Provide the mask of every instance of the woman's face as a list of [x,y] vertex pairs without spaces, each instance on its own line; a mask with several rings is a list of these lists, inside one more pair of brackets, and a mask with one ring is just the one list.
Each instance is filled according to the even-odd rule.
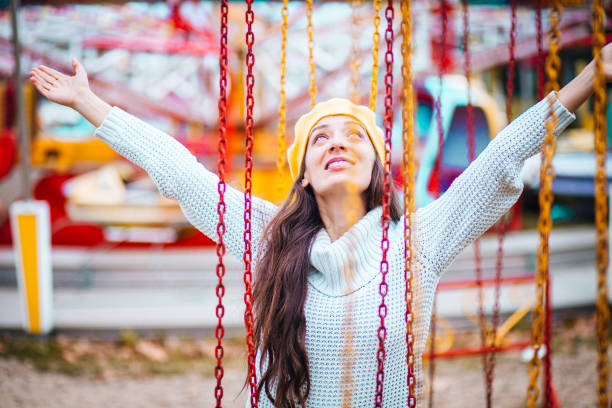
[[356,189],[350,191],[361,193],[369,187],[376,154],[374,147],[363,125],[353,118],[343,115],[326,116],[316,123],[309,135],[304,161],[305,169],[302,184],[305,188],[309,183],[317,195],[325,195],[346,192],[352,183]]

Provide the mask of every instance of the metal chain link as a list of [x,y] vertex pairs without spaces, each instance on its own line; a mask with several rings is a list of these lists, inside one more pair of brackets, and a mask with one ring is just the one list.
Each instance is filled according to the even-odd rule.
[[[448,26],[448,5],[446,0],[440,0],[441,26],[442,30],[441,37],[441,51],[440,62],[438,68],[439,90],[434,103],[435,115],[435,119],[437,124],[438,138],[438,150],[435,161],[433,171],[435,175],[434,184],[434,188],[436,199],[440,196],[441,191],[440,176],[444,138],[444,130],[442,118],[442,103],[443,77],[446,58],[446,46]],[[434,300],[432,308],[430,339],[429,380],[430,382],[428,407],[433,407],[434,395],[435,359],[436,321],[436,309],[437,303],[436,299],[437,295],[434,293]]]
[[[468,0],[462,0],[463,22],[463,37],[464,59],[465,74],[467,82],[467,102],[466,109],[467,113],[466,130],[467,136],[468,158],[470,164],[475,158],[475,133],[473,115],[473,109],[471,87],[471,54],[469,38],[470,37],[469,24],[469,9]],[[480,329],[480,340],[482,353],[481,353],[483,369],[483,378],[485,382],[486,390],[486,404],[488,408],[491,406],[490,400],[491,390],[488,379],[488,359],[487,324],[484,311],[484,300],[481,257],[480,252],[480,240],[476,239],[473,245],[474,249],[475,279],[477,288],[478,304],[478,314]]]
[[[350,408],[353,406],[352,399],[354,384],[353,370],[354,370],[355,353],[354,340],[355,329],[353,321],[354,313],[354,296],[345,296],[345,308],[342,328],[343,326],[344,342],[342,356],[343,370],[340,383],[342,392],[342,408]],[[361,200],[356,183],[349,183],[347,186],[347,196],[343,204],[348,225],[353,226],[358,220],[357,208],[359,208]],[[348,246],[348,262],[343,270],[343,274],[346,285],[346,293],[351,293],[355,290],[354,285],[354,273],[356,261],[354,256],[356,244],[353,236],[347,235],[349,239]]]
[[277,143],[278,147],[278,152],[276,161],[277,171],[277,200],[281,202],[283,193],[283,182],[285,173],[286,163],[286,93],[285,89],[286,81],[286,58],[288,18],[288,0],[283,0],[283,5],[281,11],[282,16],[281,33],[281,47],[280,78],[280,103],[278,111],[279,113],[279,122]]
[[597,349],[598,353],[597,362],[599,408],[607,408],[610,401],[609,382],[609,362],[607,353],[609,344],[609,327],[610,313],[608,301],[607,271],[609,262],[608,255],[608,198],[606,168],[607,145],[606,126],[606,80],[603,68],[602,48],[605,44],[604,24],[605,14],[602,0],[593,0],[593,52],[596,69],[594,84],[594,127],[596,164],[595,183],[595,216],[597,237],[596,241],[597,257],[596,261],[597,271],[597,290],[596,315]]
[[308,44],[309,52],[308,61],[310,70],[309,71],[309,82],[310,80],[309,94],[311,98],[310,106],[311,110],[314,107],[317,93],[316,83],[315,62],[313,53],[314,49],[313,28],[312,19],[313,9],[312,4],[312,0],[306,0],[307,10],[306,9],[307,21]]
[[[554,178],[554,172],[552,166],[552,159],[554,155],[556,144],[554,131],[557,123],[557,117],[553,108],[554,99],[549,97],[550,113],[546,125],[546,134],[542,146],[542,160],[540,172],[540,191],[539,195],[540,215],[538,220],[539,242],[537,253],[538,259],[535,278],[536,282],[536,302],[534,306],[531,339],[533,355],[529,363],[529,382],[527,392],[527,403],[529,408],[535,408],[539,393],[537,381],[540,369],[539,351],[543,340],[543,334],[545,314],[544,297],[547,290],[549,274],[549,249],[548,238],[552,228],[551,209],[553,200],[552,187],[552,182]],[[549,41],[549,54],[546,60],[546,72],[548,77],[547,86],[547,94],[559,88],[558,79],[561,63],[558,53],[560,45],[560,35],[559,22],[562,11],[561,0],[552,0],[553,9],[550,14],[552,31]],[[546,353],[551,353],[550,348],[546,348]]]
[[385,326],[385,320],[387,313],[387,307],[385,303],[385,298],[388,291],[388,286],[386,279],[389,267],[387,256],[389,245],[388,232],[390,221],[391,177],[391,142],[393,118],[393,103],[392,99],[393,85],[393,21],[394,15],[393,0],[388,0],[385,15],[387,23],[387,28],[385,32],[385,37],[387,48],[385,55],[386,70],[385,79],[385,98],[384,102],[385,108],[384,124],[385,134],[385,155],[382,209],[382,239],[381,243],[382,257],[380,266],[381,274],[381,282],[379,286],[379,291],[381,298],[379,309],[380,325],[377,332],[379,343],[377,358],[378,364],[376,378],[376,384],[375,407],[381,408],[383,401],[384,365],[386,354],[384,342],[386,338],[387,330]]
[[[501,277],[503,270],[503,266],[504,252],[503,247],[506,230],[506,220],[505,215],[500,218],[497,228],[497,239],[496,268],[494,290],[494,302],[489,337],[488,335],[489,345],[487,349],[486,379],[487,407],[492,407],[494,373],[496,361],[496,356],[497,346],[496,342],[499,323],[499,302],[501,287]],[[517,24],[517,0],[511,0],[511,19],[510,40],[508,49],[509,55],[508,75],[506,83],[506,95],[505,102],[506,120],[509,125],[513,118],[512,109],[512,101],[514,90],[515,69],[516,63],[515,56]]]
[[415,387],[416,383],[415,368],[414,343],[415,339],[413,327],[414,318],[413,309],[413,293],[414,273],[412,235],[412,215],[415,211],[414,187],[415,183],[414,131],[414,92],[412,82],[411,56],[412,52],[411,13],[410,0],[401,0],[401,7],[402,19],[401,23],[402,41],[401,47],[402,59],[402,67],[403,95],[402,117],[403,125],[403,170],[404,222],[405,265],[404,269],[406,310],[405,315],[407,352],[406,356],[407,370],[407,384],[409,392],[407,404],[408,408],[416,407],[416,400]]
[[254,123],[253,114],[254,98],[253,94],[254,82],[253,68],[255,59],[253,52],[254,36],[252,27],[254,20],[254,13],[252,9],[252,0],[246,0],[247,8],[245,15],[245,20],[247,25],[246,38],[247,49],[246,60],[247,69],[246,82],[246,117],[245,130],[246,138],[245,161],[244,221],[245,225],[244,236],[245,249],[243,258],[245,263],[245,271],[243,277],[245,288],[244,300],[245,304],[245,323],[247,330],[246,340],[248,348],[248,354],[247,359],[248,363],[251,407],[258,407],[258,401],[257,384],[255,362],[256,351],[254,345],[252,301],[252,271],[251,226],[251,198],[252,182],[251,178],[253,165],[252,153],[253,147],[253,129]]
[[369,106],[372,111],[376,113],[376,102],[378,90],[377,86],[378,70],[378,60],[380,36],[379,33],[380,15],[380,11],[382,3],[382,0],[373,0],[374,10],[375,10],[374,21],[373,46],[372,51],[372,74],[370,88],[370,99]]
[[217,172],[219,178],[218,187],[219,199],[217,207],[218,218],[217,231],[218,238],[216,249],[218,260],[216,267],[216,273],[218,280],[216,291],[218,302],[215,311],[218,321],[215,330],[215,335],[217,342],[215,349],[215,357],[217,361],[214,371],[216,382],[214,393],[216,401],[216,407],[221,407],[223,393],[222,380],[224,373],[222,362],[224,351],[222,340],[225,332],[222,320],[225,311],[222,300],[225,293],[223,278],[225,274],[225,267],[223,260],[226,250],[223,239],[225,231],[224,217],[225,211],[224,193],[226,189],[225,178],[226,139],[227,119],[227,70],[228,60],[227,45],[228,23],[228,0],[222,0],[220,6],[221,21],[220,34],[219,78],[220,94],[218,104],[219,117],[218,126],[219,130]]

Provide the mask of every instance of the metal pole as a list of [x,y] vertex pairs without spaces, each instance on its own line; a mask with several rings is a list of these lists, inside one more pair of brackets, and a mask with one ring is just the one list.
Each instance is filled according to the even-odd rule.
[[10,0],[11,10],[12,33],[14,62],[14,81],[16,89],[17,136],[21,143],[20,156],[21,161],[23,194],[26,200],[31,200],[32,196],[31,191],[30,175],[31,171],[30,166],[30,140],[25,119],[25,108],[22,82],[20,58],[20,43],[18,33],[19,29],[18,24],[18,18],[19,0]]

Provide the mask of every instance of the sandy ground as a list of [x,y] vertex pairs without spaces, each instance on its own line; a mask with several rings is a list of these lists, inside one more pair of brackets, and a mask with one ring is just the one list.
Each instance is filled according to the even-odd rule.
[[[19,361],[13,357],[0,358],[0,408],[26,407],[30,408],[81,407],[95,408],[110,407],[150,408],[159,407],[214,407],[213,392],[215,381],[209,374],[193,372],[169,375],[153,375],[140,378],[118,375],[103,379],[85,375],[69,376],[53,372],[40,372],[32,364]],[[556,392],[562,407],[596,407],[596,354],[590,326],[594,322],[590,319],[571,330],[558,333],[553,358],[553,368]],[[436,367],[434,407],[484,407],[484,387],[480,356],[437,360]],[[521,352],[514,351],[498,354],[494,385],[494,406],[498,408],[524,407],[528,375],[527,364],[521,360]],[[225,372],[224,386],[225,390],[224,407],[244,407],[246,392],[240,393],[244,377],[243,371],[238,368],[229,367]]]
[[[1,359],[0,364],[0,406],[4,408],[23,407],[33,408],[78,407],[129,407],[133,408],[172,407],[181,408],[214,406],[212,395],[215,381],[194,374],[176,375],[168,377],[154,377],[146,379],[116,378],[109,380],[99,380],[67,376],[55,373],[39,373],[29,364],[25,364],[14,359]],[[434,403],[438,407],[484,407],[484,389],[479,357],[440,361],[436,366]],[[565,407],[596,407],[594,350],[590,347],[583,346],[574,353],[555,357],[553,362],[555,383],[560,403]],[[527,381],[527,369],[517,352],[504,353],[498,360],[495,383],[494,407],[525,407],[524,398]],[[225,386],[224,407],[244,407],[245,392],[239,395],[243,377],[243,372],[228,370],[225,374]]]

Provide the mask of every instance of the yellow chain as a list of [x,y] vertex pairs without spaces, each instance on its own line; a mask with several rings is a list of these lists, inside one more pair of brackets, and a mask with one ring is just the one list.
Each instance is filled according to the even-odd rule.
[[594,128],[596,165],[595,182],[595,214],[597,241],[596,249],[597,253],[596,264],[598,273],[597,278],[598,297],[596,304],[596,320],[598,356],[597,360],[599,408],[608,408],[610,395],[608,389],[609,373],[609,363],[607,353],[608,349],[609,315],[607,278],[608,260],[608,193],[607,188],[606,165],[607,138],[606,131],[606,80],[603,65],[601,50],[605,44],[604,25],[605,12],[603,6],[603,0],[593,0],[593,52],[596,69],[594,85]]
[[279,119],[279,131],[277,143],[278,147],[278,153],[276,162],[277,168],[277,201],[282,200],[283,192],[283,185],[282,181],[284,180],[286,163],[286,142],[285,138],[286,132],[286,93],[285,89],[286,79],[286,56],[287,34],[288,0],[283,0],[282,14],[281,35],[281,60],[280,67],[281,71],[280,80],[280,92]]
[[[343,399],[342,408],[348,408],[352,407],[352,393],[354,386],[354,381],[353,374],[355,355],[354,340],[354,331],[353,317],[354,299],[351,294],[354,290],[353,280],[354,276],[355,260],[353,256],[349,256],[347,264],[343,272],[347,288],[346,292],[350,294],[345,297],[345,313],[343,321],[344,343],[342,356],[343,368],[343,373],[341,379],[341,383]],[[344,203],[348,226],[357,223],[358,215],[356,211],[360,204],[360,198],[356,184],[350,182],[347,188],[347,197]],[[349,235],[349,254],[355,253],[356,244],[353,237]]]
[[314,106],[317,93],[316,84],[315,62],[313,53],[314,45],[313,33],[312,16],[313,13],[312,0],[306,0],[307,10],[307,22],[308,44],[309,52],[308,61],[310,69],[309,73],[309,77],[310,83],[309,92],[311,99],[310,108],[312,109]]
[[414,345],[415,339],[413,329],[414,314],[412,310],[413,306],[413,283],[414,279],[412,235],[412,215],[415,210],[414,188],[415,180],[414,141],[413,105],[414,99],[412,81],[411,58],[412,49],[411,36],[411,8],[410,0],[401,0],[402,21],[401,25],[402,39],[401,50],[402,58],[403,102],[402,110],[403,132],[403,162],[404,170],[403,174],[404,192],[404,229],[405,251],[405,276],[408,277],[406,287],[405,299],[407,307],[410,311],[407,316],[407,338],[412,346],[408,351],[408,372],[409,396],[408,407],[414,406],[415,389],[414,364]]
[[373,0],[375,12],[374,21],[374,31],[373,38],[372,59],[373,59],[372,66],[372,74],[370,90],[370,109],[376,113],[377,86],[378,66],[379,40],[380,41],[379,29],[380,19],[380,12],[382,0]]
[[360,71],[361,59],[361,52],[359,44],[360,34],[361,34],[360,27],[359,9],[362,6],[363,0],[351,0],[352,12],[351,18],[352,22],[351,30],[352,44],[349,65],[351,75],[350,76],[350,89],[349,93],[351,101],[356,104],[359,104],[361,99],[360,83],[361,79]]
[[[558,119],[553,108],[554,98],[549,98],[550,113],[546,125],[546,133],[542,147],[542,160],[540,172],[540,191],[539,195],[540,215],[538,220],[539,242],[537,253],[538,259],[535,279],[536,283],[536,302],[534,306],[531,339],[532,348],[534,353],[529,363],[529,383],[527,393],[528,408],[535,408],[539,393],[537,381],[539,374],[541,362],[538,354],[541,345],[545,318],[544,299],[548,284],[549,256],[548,238],[552,227],[551,208],[553,200],[552,187],[554,176],[552,165],[552,159],[554,155],[556,144],[554,132]],[[546,69],[548,77],[547,92],[557,91],[559,87],[558,80],[561,64],[558,54],[561,33],[558,25],[562,12],[561,0],[552,0],[553,8],[550,15],[552,29],[549,44],[550,52],[546,60]],[[547,354],[552,351],[546,350]]]

